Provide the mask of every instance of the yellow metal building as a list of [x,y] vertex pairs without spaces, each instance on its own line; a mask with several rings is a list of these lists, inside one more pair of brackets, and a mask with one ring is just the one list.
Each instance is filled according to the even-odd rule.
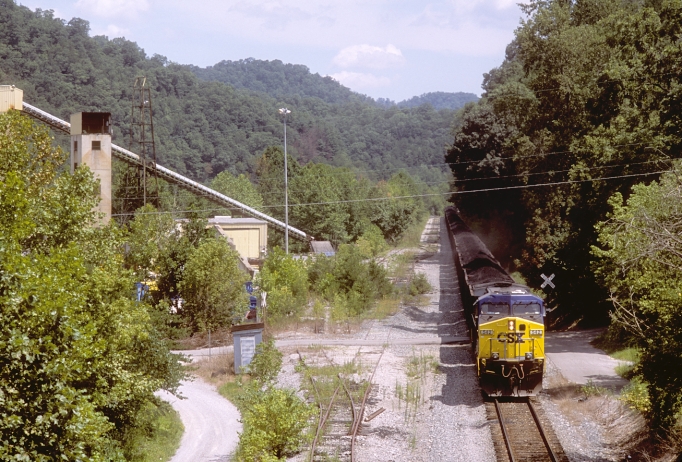
[[241,257],[250,261],[259,260],[264,258],[267,247],[267,222],[253,218],[234,218],[227,216],[217,216],[208,220],[209,224],[220,231],[220,234],[228,238]]

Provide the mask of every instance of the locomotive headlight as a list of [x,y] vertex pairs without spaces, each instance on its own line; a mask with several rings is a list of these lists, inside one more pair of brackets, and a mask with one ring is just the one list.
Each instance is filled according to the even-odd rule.
[[530,331],[530,335],[536,335],[541,336],[543,332],[542,329],[531,329]]
[[493,352],[491,356],[493,360],[498,360],[499,358],[499,353],[497,352]]
[[481,335],[493,335],[494,331],[491,329],[481,329],[480,331]]
[[508,330],[510,331],[514,331],[515,329],[515,321],[513,320],[509,320],[508,323]]
[[526,352],[525,355],[525,359],[528,360],[532,360],[533,358],[533,353],[531,352]]

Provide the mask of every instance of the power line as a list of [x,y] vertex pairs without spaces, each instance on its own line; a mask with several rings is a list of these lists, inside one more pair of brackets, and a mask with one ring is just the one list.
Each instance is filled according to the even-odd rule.
[[[436,185],[453,185],[465,182],[487,180],[496,180],[510,178],[524,178],[532,176],[547,175],[554,174],[567,173],[572,171],[570,168],[563,170],[542,172],[531,172],[509,175],[504,175],[493,177],[479,177],[460,179],[456,179],[446,182],[441,181],[429,182],[414,181],[415,184],[431,186]],[[663,162],[665,160],[653,160],[638,162],[630,162],[600,166],[588,167],[581,171],[603,170],[608,168],[625,167]],[[181,197],[209,197],[209,194],[199,194],[186,191],[180,191]],[[141,199],[141,197],[133,197],[127,196],[125,197],[114,198],[114,200],[137,199]],[[319,175],[315,178],[325,178]],[[127,188],[136,188],[132,186]],[[176,194],[172,197],[178,197]]]
[[[461,191],[451,191],[443,193],[431,193],[411,195],[375,198],[353,199],[336,201],[289,204],[290,207],[321,205],[329,205],[349,203],[370,202],[438,196],[442,196],[511,190],[525,189],[548,186],[556,186],[596,182],[597,181],[602,181],[656,175],[668,172],[671,170],[660,170],[660,171],[595,178],[579,180],[570,180],[555,182],[500,187]],[[156,214],[171,214],[203,212],[219,210],[224,210],[228,207],[217,208],[174,211],[161,211],[140,213],[141,215]],[[285,205],[272,205],[270,206],[264,206],[261,208],[283,208]],[[119,216],[136,215],[133,213],[128,213],[124,214],[112,214],[112,216]]]

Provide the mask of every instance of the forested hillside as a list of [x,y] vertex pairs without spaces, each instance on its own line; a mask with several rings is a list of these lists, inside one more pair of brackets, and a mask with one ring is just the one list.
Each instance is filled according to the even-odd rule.
[[[267,147],[282,144],[282,123],[277,110],[286,105],[292,112],[288,120],[290,153],[302,163],[312,161],[347,166],[363,171],[374,179],[387,179],[400,167],[431,181],[444,179],[443,155],[450,140],[454,114],[452,110],[436,110],[427,105],[414,108],[380,108],[369,98],[353,93],[332,80],[313,75],[305,67],[271,62],[240,61],[238,66],[256,66],[266,77],[257,88],[244,88],[248,75],[240,74],[231,85],[215,81],[204,81],[195,75],[196,68],[176,64],[159,55],[148,56],[137,44],[121,38],[89,37],[88,21],[76,18],[67,22],[54,17],[51,11],[32,11],[9,0],[0,0],[0,82],[23,88],[26,101],[63,118],[77,111],[109,111],[114,115],[114,143],[127,147],[130,121],[132,84],[136,76],[146,75],[151,84],[158,160],[164,165],[200,181],[207,181],[223,170],[253,175],[257,159]],[[215,66],[211,72],[219,74],[229,66],[224,62]]]
[[371,98],[355,93],[330,77],[323,77],[318,74],[312,74],[306,65],[286,64],[279,60],[268,61],[249,58],[237,61],[224,60],[214,65],[203,68],[196,66],[189,67],[201,80],[222,82],[237,88],[250,90],[263,93],[276,98],[284,98],[294,96],[302,98],[315,97],[332,104],[342,104],[354,101],[365,102],[372,102]]
[[[682,6],[679,2],[589,0],[572,2],[537,0],[523,7],[528,19],[517,31],[503,64],[485,75],[483,97],[477,104],[467,108],[447,158],[456,178],[456,191],[493,188],[512,188],[480,194],[454,195],[462,210],[486,220],[495,216],[512,225],[509,230],[516,245],[523,249],[514,256],[533,282],[540,283],[540,273],[556,273],[557,288],[551,297],[570,313],[595,314],[594,306],[600,304],[602,317],[610,307],[607,291],[597,285],[591,267],[590,245],[596,241],[595,224],[608,216],[608,198],[618,191],[627,196],[633,183],[654,181],[658,175],[639,176],[666,169],[670,158],[680,157],[680,81]],[[523,187],[554,182],[553,186]]]
[[[332,104],[355,102],[375,103],[371,98],[354,92],[327,76],[323,77],[318,74],[312,74],[305,65],[286,64],[278,60],[271,61],[249,58],[237,61],[222,61],[214,65],[203,68],[191,66],[192,71],[202,80],[223,82],[235,87],[261,92],[277,98],[285,98],[289,96],[295,96],[304,98],[315,97]],[[478,97],[471,93],[463,93],[431,92],[397,103],[398,108],[414,108],[428,103],[436,110],[442,109],[455,110],[461,109],[466,103],[478,101]],[[376,103],[379,107],[389,108],[397,104],[389,99],[380,98]]]
[[457,110],[463,107],[470,102],[476,102],[479,98],[475,95],[471,93],[457,92],[458,93],[436,92],[431,92],[416,96],[396,104],[400,107],[410,108],[420,106],[424,104],[429,104],[436,109],[444,109]]

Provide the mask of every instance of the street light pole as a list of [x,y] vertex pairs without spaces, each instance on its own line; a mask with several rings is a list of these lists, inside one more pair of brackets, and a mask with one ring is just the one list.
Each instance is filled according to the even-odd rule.
[[284,117],[284,169],[285,203],[285,253],[288,254],[288,239],[289,235],[288,216],[288,180],[287,157],[287,152],[286,129],[286,117],[291,111],[286,108],[280,108],[279,111]]

